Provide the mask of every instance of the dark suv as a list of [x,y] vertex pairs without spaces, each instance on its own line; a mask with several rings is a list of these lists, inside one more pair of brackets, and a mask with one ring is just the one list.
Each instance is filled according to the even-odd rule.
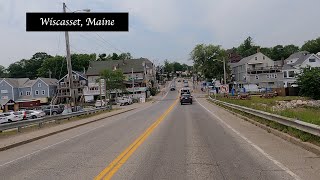
[[192,100],[193,102],[191,94],[182,94],[180,98],[180,102],[182,106],[184,103],[192,104]]
[[61,105],[53,105],[49,106],[45,106],[47,107],[43,108],[43,112],[44,111],[46,115],[51,115],[49,114],[54,115],[60,114],[64,111],[64,107]]

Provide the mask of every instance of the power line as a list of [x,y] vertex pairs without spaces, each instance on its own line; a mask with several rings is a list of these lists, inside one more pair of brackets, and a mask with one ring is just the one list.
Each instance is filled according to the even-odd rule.
[[[108,52],[112,52],[112,50],[108,48],[105,47],[101,44],[96,41],[92,41],[96,43],[94,44],[105,50],[107,50],[107,52],[110,51]],[[91,43],[92,40],[88,37],[82,34],[77,34],[79,35],[83,38],[89,40]]]
[[105,42],[118,51],[122,53],[124,53],[124,52],[115,47],[110,43],[107,41],[101,36],[97,33],[95,33],[96,35],[102,39],[102,41],[104,41]]

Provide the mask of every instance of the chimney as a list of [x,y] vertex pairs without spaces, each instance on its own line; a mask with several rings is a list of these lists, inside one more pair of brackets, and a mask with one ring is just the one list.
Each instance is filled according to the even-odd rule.
[[284,66],[284,56],[283,58],[282,56],[281,61],[282,66]]
[[258,54],[260,52],[260,48],[258,46],[257,51]]

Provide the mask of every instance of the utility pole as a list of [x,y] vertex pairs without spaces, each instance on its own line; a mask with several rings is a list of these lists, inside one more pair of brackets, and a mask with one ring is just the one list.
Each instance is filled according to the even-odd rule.
[[51,70],[49,68],[48,72],[49,70],[48,75],[49,73],[49,78],[51,78],[51,74],[52,74]]
[[[71,99],[70,99],[74,104],[75,107],[76,105],[76,100],[74,96],[73,82],[72,73],[71,56],[70,50],[69,35],[68,31],[65,31],[66,48],[66,53],[67,53],[66,57],[67,63],[68,76],[69,84],[69,88]],[[66,5],[67,4],[63,3],[63,12],[66,13]]]
[[[101,79],[99,79],[99,89],[100,93],[99,91],[100,95],[100,102],[102,108],[102,90],[101,83]],[[106,95],[106,94],[105,93],[105,95]]]
[[227,84],[226,81],[226,68],[225,57],[223,57],[223,61],[224,71],[224,84],[226,85]]
[[132,88],[133,96],[132,96],[134,99],[134,91],[135,93],[134,86],[134,82],[133,71],[133,67],[132,70]]

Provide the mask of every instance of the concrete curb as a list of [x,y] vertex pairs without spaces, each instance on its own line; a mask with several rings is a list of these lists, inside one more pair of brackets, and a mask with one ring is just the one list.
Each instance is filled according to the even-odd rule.
[[0,148],[0,152],[3,151],[14,148],[15,147],[19,146],[42,139],[46,137],[48,137],[62,132],[76,128],[82,126],[99,121],[104,119],[107,118],[115,116],[121,114],[137,109],[138,108],[133,108],[131,109],[130,109],[120,112],[110,115],[96,119],[83,123],[70,127],[66,128],[53,132],[39,136],[26,140],[11,144]]
[[[257,126],[279,137],[300,147],[313,153],[317,155],[320,155],[320,147],[308,142],[304,142],[299,139],[289,135],[290,134],[285,133],[273,128],[267,126],[258,122],[247,117],[230,110],[223,107],[222,108],[236,116]],[[215,103],[208,99],[206,100],[212,103]],[[220,107],[222,106],[216,105]]]

